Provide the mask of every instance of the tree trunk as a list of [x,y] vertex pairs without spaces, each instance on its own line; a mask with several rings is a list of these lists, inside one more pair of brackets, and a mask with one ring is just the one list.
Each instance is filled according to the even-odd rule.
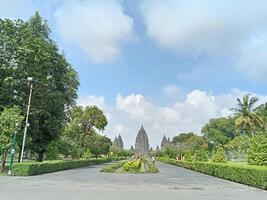
[[2,156],[2,160],[0,173],[3,173],[5,169],[5,166],[7,154],[7,150],[3,150],[2,154],[3,152]]
[[38,152],[37,162],[42,162],[43,160],[44,155],[44,151],[39,151],[41,152]]

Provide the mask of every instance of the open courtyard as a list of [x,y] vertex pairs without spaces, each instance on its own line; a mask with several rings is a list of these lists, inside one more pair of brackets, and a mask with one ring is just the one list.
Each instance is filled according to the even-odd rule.
[[59,200],[72,200],[76,199],[85,200],[103,199],[116,200],[139,200],[137,199],[154,200],[190,199],[205,200],[250,200],[254,198],[258,200],[267,200],[267,192],[262,190],[236,183],[213,177],[185,169],[158,162],[156,164],[160,171],[155,174],[133,174],[103,173],[99,172],[102,166],[94,166],[35,176],[27,177],[11,177],[7,176],[1,177],[0,188],[1,193],[0,200],[50,200],[54,199]]

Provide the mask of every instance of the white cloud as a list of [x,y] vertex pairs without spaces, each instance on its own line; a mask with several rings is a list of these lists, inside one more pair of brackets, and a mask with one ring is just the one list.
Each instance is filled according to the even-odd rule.
[[[145,0],[141,7],[143,15],[144,22],[146,26],[146,34],[161,47],[175,52],[183,56],[190,56],[195,57],[201,55],[206,55],[211,58],[221,58],[225,60],[232,60],[232,65],[241,68],[243,73],[247,74],[249,78],[258,79],[266,76],[267,66],[266,56],[263,56],[267,49],[267,41],[266,37],[267,27],[267,2],[264,0],[250,1],[252,0],[240,0],[236,1],[228,0],[221,1],[207,0],[202,1],[194,0],[190,1],[184,0]],[[263,34],[256,34],[261,31]]]
[[157,41],[158,44],[168,49],[172,49],[181,53],[186,52],[214,54],[221,53],[228,53],[235,49],[245,40],[250,37],[251,33],[258,29],[262,29],[267,24],[266,19],[267,15],[266,8],[266,1],[259,0],[255,1],[244,0],[242,1],[234,1],[228,0],[219,2],[211,0],[200,1],[196,0],[191,1],[181,0],[147,0],[142,5],[142,10],[144,18],[144,22],[147,28],[147,35]]
[[83,96],[78,98],[77,103],[78,105],[85,106],[90,106],[95,105],[102,109],[105,109],[106,105],[105,107],[105,100],[103,96],[87,95],[89,96]]
[[[247,91],[242,91],[238,89],[233,89],[231,92],[219,95],[214,95],[209,92],[197,90],[194,90],[187,94],[185,101],[178,101],[172,104],[165,106],[157,106],[150,102],[142,94],[133,94],[126,96],[119,94],[117,96],[115,106],[109,105],[105,105],[103,109],[106,114],[110,115],[108,127],[106,129],[104,133],[112,139],[119,134],[121,134],[125,144],[128,148],[135,143],[135,138],[141,125],[144,125],[150,140],[150,144],[154,147],[160,143],[164,133],[169,137],[173,137],[179,133],[193,131],[199,134],[202,126],[211,118],[226,116],[230,114],[229,108],[232,108],[236,106],[236,98],[248,93]],[[95,102],[101,105],[104,101],[104,97],[89,96],[89,97],[79,99],[90,99],[88,100],[78,102],[86,102],[90,105]],[[267,95],[259,95],[252,93],[253,96],[258,96],[260,100],[259,104],[267,101]]]
[[121,51],[120,49],[123,43],[133,39],[133,22],[132,18],[125,14],[119,1],[113,0],[108,1],[100,0],[90,0],[88,1],[72,0],[67,2],[55,12],[55,17],[59,32],[64,39],[69,42],[72,43],[80,48],[95,62],[102,62],[109,61],[120,55]]

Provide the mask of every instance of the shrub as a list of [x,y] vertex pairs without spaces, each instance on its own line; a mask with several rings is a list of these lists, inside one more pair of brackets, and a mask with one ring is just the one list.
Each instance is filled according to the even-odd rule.
[[198,150],[195,152],[194,159],[196,161],[202,161],[203,162],[208,161],[209,156],[208,155],[208,151],[202,150]]
[[12,175],[17,176],[26,176],[37,175],[41,174],[54,172],[69,169],[88,166],[112,161],[113,160],[109,158],[105,158],[103,159],[97,159],[85,160],[65,161],[55,161],[49,162],[22,163],[15,163],[13,166],[13,170]]
[[141,161],[139,158],[138,160],[127,162],[122,166],[124,171],[129,172],[135,172],[135,173],[140,171],[141,165]]
[[223,163],[227,162],[227,158],[224,150],[222,147],[219,147],[216,151],[213,157],[212,161],[218,163]]
[[102,168],[101,171],[101,172],[110,173],[115,173],[117,169],[121,168],[127,161],[123,161],[119,162],[113,163],[109,165]]
[[157,159],[160,160],[160,161],[171,164],[189,169],[210,175],[229,180],[259,188],[263,189],[267,189],[267,167],[263,166],[255,166],[240,164],[217,163],[207,162],[196,162],[176,161],[175,159],[159,158]]
[[45,156],[46,161],[47,160],[57,160],[59,158],[59,154],[58,143],[57,141],[53,141],[47,146]]
[[74,159],[78,159],[79,157],[79,151],[77,147],[73,146],[72,150],[71,151],[71,158]]
[[267,136],[263,134],[259,134],[252,138],[251,142],[250,143],[248,154],[248,163],[252,165],[267,165]]
[[89,149],[86,149],[84,153],[83,154],[83,158],[86,158],[84,159],[89,160],[92,156],[92,155]]
[[184,159],[186,161],[193,161],[194,159],[194,154],[191,152],[187,152],[186,154],[185,152]]

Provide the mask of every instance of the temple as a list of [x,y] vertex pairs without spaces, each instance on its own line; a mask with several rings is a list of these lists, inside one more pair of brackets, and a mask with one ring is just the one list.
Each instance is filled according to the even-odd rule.
[[165,135],[164,135],[161,142],[161,149],[163,150],[165,146],[171,143],[169,138],[167,139]]
[[120,149],[123,149],[124,147],[123,141],[121,135],[117,136],[119,137],[115,137],[115,139],[113,143],[114,145]]
[[147,134],[144,128],[143,127],[142,125],[141,128],[138,133],[136,138],[135,149],[136,153],[140,155],[147,155],[149,152],[149,142]]

